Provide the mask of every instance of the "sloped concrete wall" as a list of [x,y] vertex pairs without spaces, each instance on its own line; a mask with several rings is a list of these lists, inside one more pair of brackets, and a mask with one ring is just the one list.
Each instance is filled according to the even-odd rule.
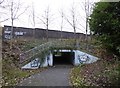
[[80,64],[79,59],[78,61],[78,56],[79,52],[78,54],[77,50],[74,50],[75,55],[74,58],[74,65],[76,66]]
[[[21,67],[21,69],[38,69],[39,67],[48,67],[48,66],[53,66],[53,56],[51,52],[48,56],[45,57],[44,63],[40,63],[39,61],[38,63],[32,64],[33,63],[35,62],[35,60],[39,60],[39,58],[36,58],[36,59],[30,62],[22,67]],[[49,58],[49,59],[48,59]],[[32,64],[32,65],[31,65]]]
[[97,61],[98,59],[99,61],[99,58],[92,55],[86,53],[79,50],[75,50],[74,53],[75,51],[75,65],[78,65],[82,63],[85,64],[89,64]]
[[[79,50],[73,50],[74,54],[73,63],[73,65],[77,66],[81,64],[89,64],[97,61],[98,60],[100,59],[92,55],[86,53]],[[33,63],[34,59],[33,61],[29,63],[22,67],[22,69],[36,69],[40,67],[44,67],[53,66],[53,54],[51,53],[45,57],[45,59],[44,63],[40,64],[42,63],[38,63],[38,64],[37,68],[35,63],[35,66],[31,67],[31,63]],[[71,52],[71,50],[60,50],[60,52]]]
[[42,67],[53,66],[53,54],[51,52],[49,55],[45,57],[45,61],[44,62],[41,66]]

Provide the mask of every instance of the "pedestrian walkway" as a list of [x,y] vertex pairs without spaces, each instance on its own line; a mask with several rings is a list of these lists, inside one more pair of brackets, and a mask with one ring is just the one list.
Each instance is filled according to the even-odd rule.
[[73,66],[69,65],[57,65],[53,67],[50,67],[47,69],[41,72],[31,76],[28,78],[27,78],[20,83],[19,86],[70,86],[69,77],[70,71]]

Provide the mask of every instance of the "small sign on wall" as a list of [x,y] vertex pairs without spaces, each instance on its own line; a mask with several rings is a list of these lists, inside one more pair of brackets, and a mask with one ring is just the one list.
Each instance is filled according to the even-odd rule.
[[16,37],[17,36],[21,36],[24,35],[24,32],[15,32]]
[[[7,39],[11,39],[11,30],[8,28],[6,28],[4,32],[4,38]],[[24,36],[22,35],[26,34],[26,32],[18,31],[13,31],[12,35],[13,33],[14,35],[12,36]]]

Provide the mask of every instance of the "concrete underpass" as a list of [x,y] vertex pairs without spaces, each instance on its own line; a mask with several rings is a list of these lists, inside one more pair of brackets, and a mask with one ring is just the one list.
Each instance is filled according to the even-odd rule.
[[36,69],[40,67],[45,67],[59,65],[70,65],[77,66],[82,63],[87,64],[92,63],[98,60],[99,58],[96,57],[81,51],[77,50],[72,50],[74,51],[68,50],[58,50],[60,51],[54,50],[54,52],[52,52],[48,55],[46,55],[43,63],[38,63],[40,62],[33,64],[31,67],[31,63],[34,63],[35,61],[41,59],[39,57],[32,61],[22,67],[22,69]]
[[75,56],[74,52],[60,52],[59,54],[53,53],[53,65],[73,65],[74,61],[74,54]]

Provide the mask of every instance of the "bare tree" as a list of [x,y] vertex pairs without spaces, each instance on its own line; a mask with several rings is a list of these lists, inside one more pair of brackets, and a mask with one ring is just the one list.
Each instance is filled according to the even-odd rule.
[[85,1],[85,8],[86,20],[86,43],[87,41],[87,36],[88,30],[88,26],[89,14],[89,0],[86,1],[86,0]]
[[74,32],[75,45],[77,45],[76,37],[76,33],[77,25],[78,21],[77,23],[78,20],[75,7],[74,6],[74,2],[70,10],[70,14],[71,12],[70,17],[66,16],[65,14],[63,15],[65,19],[70,25],[73,29],[74,31]]
[[30,9],[29,20],[30,21],[32,26],[33,26],[33,38],[35,41],[35,32],[36,20],[35,21],[36,15],[35,17],[36,13],[35,15],[34,3],[32,3],[32,5]]
[[61,23],[60,27],[61,31],[61,37],[60,35],[61,39],[61,41],[63,36],[62,35],[63,28],[63,24],[64,16],[63,9],[61,9],[60,13],[61,19]]
[[[89,24],[90,15],[92,12],[93,6],[94,8],[94,3],[92,2],[89,1],[91,0],[85,0],[84,6],[85,10],[86,18],[86,39],[85,37],[86,41],[86,49],[88,49],[88,43],[87,45],[88,41],[88,36]],[[90,32],[90,38],[91,36],[91,30]]]
[[[90,4],[89,15],[88,20],[88,24],[89,26],[90,16],[92,13],[93,9],[95,6],[95,2],[91,2]],[[90,29],[90,38],[92,41],[92,31]]]
[[[4,11],[6,8],[10,6],[7,2],[6,4],[7,0],[0,0],[0,15],[1,13],[0,18],[0,23],[4,22],[10,19],[8,16],[8,14],[5,12]],[[5,15],[8,17],[5,18],[2,16]],[[2,19],[1,20],[1,18],[2,18]]]
[[0,7],[3,8],[5,7],[1,5],[6,1],[4,0],[0,0]]
[[49,27],[52,21],[53,21],[52,17],[54,16],[51,14],[51,11],[49,7],[49,5],[45,10],[43,15],[41,16],[43,17],[37,17],[42,23],[42,25],[43,23],[46,29],[46,39],[48,42],[48,33]]
[[29,6],[25,7],[26,8],[22,11],[19,10],[22,8],[22,2],[21,4],[19,0],[16,4],[13,0],[11,0],[11,4],[10,9],[11,16],[10,21],[11,19],[11,27],[12,25],[11,32],[11,38],[13,38],[12,34],[13,32],[13,30],[14,20],[19,19],[20,16],[25,13],[25,11],[29,8],[27,7]]
[[16,2],[12,0],[11,0],[9,4],[10,6],[9,5],[8,9],[10,12],[10,18],[7,18],[11,20],[11,34],[10,35],[11,39],[10,44],[10,48],[12,48],[12,44],[13,34],[13,30],[14,22],[17,18],[18,20],[20,16],[25,13],[25,12],[28,8],[28,6],[24,8],[25,9],[21,11],[20,9],[22,8],[22,4],[24,3],[19,2],[21,1]]

